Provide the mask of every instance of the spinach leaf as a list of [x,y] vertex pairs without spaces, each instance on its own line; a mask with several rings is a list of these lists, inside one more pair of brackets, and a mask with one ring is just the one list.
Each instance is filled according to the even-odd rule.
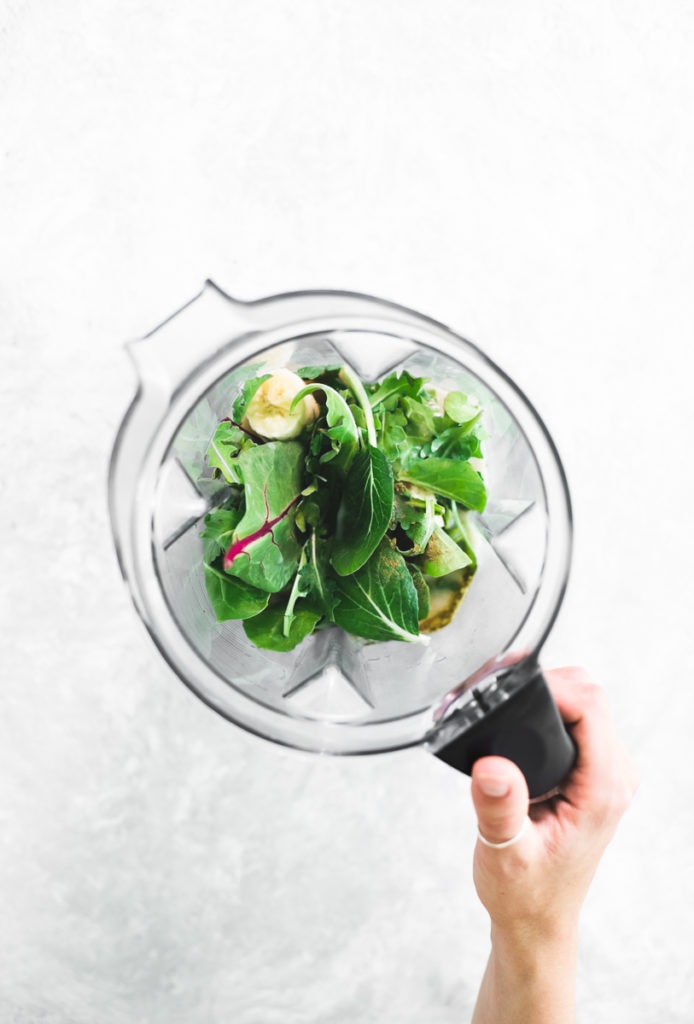
[[196,481],[203,471],[205,455],[217,424],[217,417],[206,398],[202,398],[193,408],[182,424],[175,437],[173,447],[175,455],[183,468],[192,480]]
[[455,424],[469,424],[479,419],[481,412],[477,399],[469,397],[461,392],[455,391],[447,394],[444,400],[444,411]]
[[245,619],[256,615],[266,607],[269,599],[269,594],[255,588],[240,580],[230,576],[216,566],[205,563],[204,570],[206,589],[216,617],[219,622],[231,619]]
[[478,565],[474,547],[473,535],[467,517],[467,512],[461,511],[456,503],[452,502],[450,508],[446,514],[446,531],[454,542],[465,551],[469,558],[471,567],[474,571]]
[[233,534],[242,516],[242,511],[237,508],[228,508],[224,507],[209,513],[205,516],[205,528],[201,535],[203,542],[203,557],[205,562],[211,563],[221,554],[225,553],[233,541]]
[[418,618],[420,622],[428,616],[430,611],[430,591],[424,576],[417,566],[410,561],[406,559],[406,565],[414,584],[418,600]]
[[419,600],[413,580],[404,559],[387,541],[383,541],[371,557],[361,569],[349,576],[337,577],[335,590],[337,601],[332,614],[332,619],[337,625],[356,636],[376,640],[397,640],[416,642],[421,639],[418,632]]
[[297,441],[275,441],[249,448],[238,457],[239,472],[244,486],[245,511],[234,532],[233,540],[224,557],[224,569],[255,587],[270,592],[278,592],[290,581],[297,569],[300,551],[294,528],[295,509],[301,495],[302,482],[303,446]]
[[435,527],[420,561],[423,572],[432,577],[440,577],[470,565],[472,561],[465,551],[440,527]]
[[253,644],[259,648],[281,652],[287,652],[293,649],[307,636],[312,633],[322,615],[321,610],[302,600],[293,613],[289,629],[285,633],[285,609],[280,605],[269,607],[254,617],[246,619],[243,624],[246,634]]
[[400,478],[428,489],[439,495],[450,498],[476,511],[483,511],[486,503],[486,489],[480,474],[467,462],[433,457],[408,461],[405,468],[399,474]]
[[369,446],[355,455],[346,478],[337,516],[336,537],[332,555],[332,565],[341,576],[354,572],[366,563],[386,533],[391,519],[393,508],[394,484],[393,474],[386,456],[375,447]]
[[327,541],[318,538],[314,531],[311,535],[307,550],[307,563],[300,571],[305,585],[313,603],[321,607],[325,614],[330,617],[335,603],[335,584],[329,570],[329,554]]

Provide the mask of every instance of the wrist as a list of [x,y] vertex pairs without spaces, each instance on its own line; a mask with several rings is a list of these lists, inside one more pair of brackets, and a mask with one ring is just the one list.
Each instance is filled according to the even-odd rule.
[[578,945],[578,933],[577,922],[556,921],[550,926],[499,926],[492,923],[491,936],[491,958],[509,979],[514,979],[525,984],[531,981],[550,989],[559,986],[569,986],[573,991]]
[[493,923],[491,933],[492,947],[473,1018],[473,1024],[575,1024],[575,993],[577,929],[563,922],[555,928],[538,930],[520,926],[503,927]]
[[503,942],[520,939],[538,946],[577,940],[579,929],[580,908],[574,913],[565,908],[552,914],[520,914],[501,917],[490,915],[490,936],[493,941]]

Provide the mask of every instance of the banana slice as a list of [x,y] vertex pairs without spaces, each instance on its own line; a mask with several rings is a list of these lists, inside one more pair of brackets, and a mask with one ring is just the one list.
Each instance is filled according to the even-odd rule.
[[303,379],[288,369],[284,368],[277,371],[261,384],[247,407],[245,418],[251,430],[259,436],[268,440],[285,440],[297,437],[308,423],[316,417],[320,409],[312,395],[305,396],[290,412],[291,404],[294,398],[306,385]]

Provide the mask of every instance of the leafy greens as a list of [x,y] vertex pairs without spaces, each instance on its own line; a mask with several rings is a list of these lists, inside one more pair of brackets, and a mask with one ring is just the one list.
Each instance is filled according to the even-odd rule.
[[[208,445],[202,479],[224,485],[224,502],[208,512],[201,537],[205,580],[212,609],[218,621],[241,619],[248,638],[259,648],[289,652],[315,630],[334,625],[368,641],[426,641],[431,593],[441,586],[455,591],[454,581],[467,583],[477,567],[468,513],[485,509],[485,482],[473,460],[481,458],[482,412],[475,398],[452,390],[440,402],[425,381],[404,371],[389,374],[379,383],[363,383],[348,366],[313,366],[283,373],[281,389],[273,387],[273,376],[253,367],[231,403],[230,415],[217,424]],[[283,417],[296,426],[281,439],[277,426]]]

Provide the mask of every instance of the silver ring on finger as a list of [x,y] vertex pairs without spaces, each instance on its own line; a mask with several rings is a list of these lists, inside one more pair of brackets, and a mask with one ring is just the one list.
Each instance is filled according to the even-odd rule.
[[478,837],[483,844],[488,847],[494,849],[502,849],[510,847],[519,841],[525,833],[530,820],[528,816],[526,815],[519,831],[511,838],[502,842],[493,842],[487,839],[481,832],[478,824],[477,831]]

